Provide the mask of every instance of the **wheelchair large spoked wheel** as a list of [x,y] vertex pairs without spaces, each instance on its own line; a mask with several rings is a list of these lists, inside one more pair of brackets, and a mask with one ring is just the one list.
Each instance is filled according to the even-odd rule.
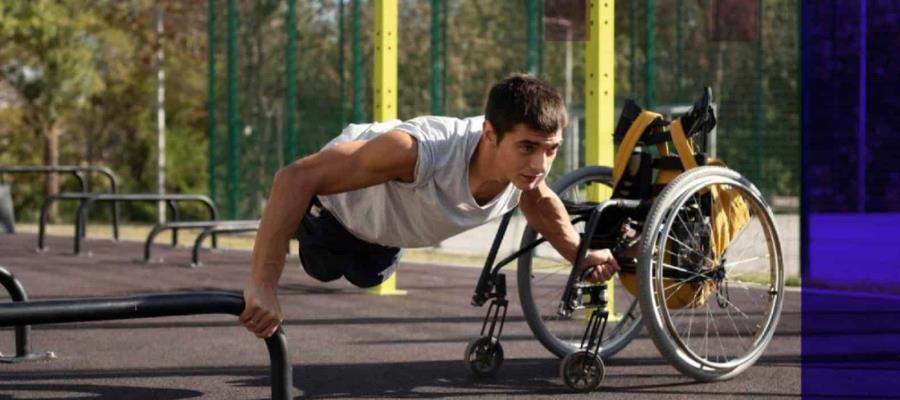
[[701,381],[723,380],[735,376],[753,364],[762,354],[773,336],[782,308],[784,285],[782,251],[772,212],[755,186],[735,171],[721,167],[706,166],[689,170],[672,181],[657,198],[648,215],[641,241],[638,267],[639,301],[649,334],[662,355],[682,373]]
[[[546,242],[518,258],[518,289],[524,315],[535,336],[549,351],[561,358],[580,349],[581,343],[591,310],[577,310],[570,316],[558,315],[558,308],[572,265],[564,259]],[[600,357],[608,358],[623,348],[641,329],[641,317],[637,299],[624,288],[616,277],[615,281],[613,308],[601,341]],[[574,171],[562,177],[552,185],[553,190],[565,201],[576,203],[585,203],[589,186],[599,186],[611,188],[612,170],[606,167],[592,166]],[[538,239],[538,233],[527,227],[524,232],[521,245],[525,246]],[[584,222],[575,225],[576,231],[583,232]]]

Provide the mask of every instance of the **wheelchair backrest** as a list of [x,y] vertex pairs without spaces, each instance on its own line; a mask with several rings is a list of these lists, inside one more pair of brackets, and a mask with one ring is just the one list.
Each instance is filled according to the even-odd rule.
[[[661,114],[644,110],[632,100],[627,100],[620,115],[614,135],[614,140],[618,147],[613,170],[614,198],[642,199],[647,200],[654,198],[665,186],[681,173],[689,169],[716,161],[707,158],[706,153],[695,151],[694,138],[700,134],[707,134],[715,127],[716,119],[711,103],[711,88],[705,88],[704,93],[687,113],[671,121],[665,120]],[[648,150],[653,146],[657,150],[655,155]]]

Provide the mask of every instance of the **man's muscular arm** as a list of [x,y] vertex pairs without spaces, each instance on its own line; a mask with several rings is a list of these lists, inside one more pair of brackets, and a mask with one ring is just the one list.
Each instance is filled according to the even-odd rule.
[[418,154],[416,139],[403,131],[391,131],[370,140],[345,142],[299,160],[279,170],[275,175],[269,198],[265,206],[253,249],[250,278],[244,290],[246,306],[239,318],[244,326],[259,337],[269,337],[275,332],[282,319],[276,288],[282,273],[289,244],[313,196],[339,193],[367,187],[394,180],[413,181]]
[[[519,205],[530,226],[547,239],[554,248],[568,261],[574,264],[579,243],[580,237],[570,222],[570,218],[560,198],[542,181],[535,189],[523,192]],[[589,250],[582,265],[577,267],[583,269],[596,266],[589,279],[595,282],[606,280],[613,276],[619,269],[617,262],[607,248],[602,250]]]

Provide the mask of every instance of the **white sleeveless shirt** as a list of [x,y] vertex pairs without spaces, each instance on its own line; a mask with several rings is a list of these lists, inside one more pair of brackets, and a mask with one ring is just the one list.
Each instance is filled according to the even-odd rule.
[[353,234],[362,240],[387,246],[402,247],[423,247],[436,245],[443,240],[500,216],[516,207],[520,196],[520,191],[510,184],[494,198],[484,205],[478,205],[470,191],[468,177],[469,165],[482,134],[483,116],[461,119],[446,117],[426,116],[403,122],[397,120],[371,124],[351,124],[323,148],[347,141],[371,139],[390,130],[404,131],[417,139],[418,155],[413,182],[393,181],[349,192],[319,196],[324,208],[328,210]]

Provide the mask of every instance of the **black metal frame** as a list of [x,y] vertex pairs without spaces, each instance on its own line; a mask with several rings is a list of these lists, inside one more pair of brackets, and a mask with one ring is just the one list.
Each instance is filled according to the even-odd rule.
[[[259,222],[247,220],[248,221],[174,221],[155,224],[145,239],[143,260],[146,262],[150,261],[151,255],[151,248],[156,236],[166,230],[173,230],[171,244],[174,248],[178,243],[178,237],[177,233],[179,229],[205,229],[220,225],[228,225],[234,223],[242,223]],[[218,245],[216,235],[213,235],[212,247],[217,249]]]
[[[70,173],[77,179],[82,192],[88,192],[89,188],[84,173],[92,172],[102,174],[108,178],[110,189],[110,193],[118,194],[119,181],[117,176],[110,168],[102,166],[74,166],[70,165],[62,166],[18,166],[0,165],[0,182],[3,182],[3,174],[13,174],[36,173],[48,174],[55,173]],[[120,211],[118,201],[113,201],[113,214],[112,218],[113,236],[117,241],[119,237],[119,217]]]
[[[31,325],[97,321],[208,314],[227,314],[239,316],[245,306],[244,300],[239,294],[227,292],[193,292],[189,293],[170,293],[130,297],[73,299],[31,301],[20,300],[7,304],[0,304],[0,327],[16,326],[17,344],[17,354],[20,346],[27,351],[27,337]],[[270,358],[271,390],[272,399],[290,399],[293,385],[292,367],[288,359],[287,343],[284,331],[280,327],[272,337],[265,339]],[[21,284],[17,281],[4,269],[0,268],[0,279],[14,297],[24,293]],[[20,335],[26,339],[20,341]]]
[[199,254],[202,244],[206,237],[212,236],[214,243],[213,247],[215,248],[215,242],[217,235],[225,233],[238,233],[253,232],[258,230],[260,221],[228,221],[236,223],[232,224],[220,224],[204,229],[195,239],[192,251],[192,260],[191,267],[198,267],[202,265],[199,260]]
[[[203,203],[208,210],[210,220],[217,220],[218,212],[216,207],[210,198],[204,195],[190,194],[168,194],[146,193],[113,194],[105,193],[77,193],[65,192],[48,197],[42,206],[40,217],[38,237],[38,251],[46,251],[44,240],[46,228],[46,217],[47,211],[52,203],[61,200],[78,200],[80,203],[77,209],[76,214],[74,241],[74,254],[79,255],[81,251],[81,241],[86,235],[86,228],[88,220],[88,210],[93,203],[99,201],[124,202],[147,201],[164,201],[172,212],[174,220],[179,220],[179,214],[175,203],[179,202],[194,201]],[[173,234],[177,236],[177,230]]]
[[[523,244],[517,251],[494,264],[498,252],[501,245],[514,211],[510,211],[502,218],[474,292],[471,303],[474,306],[481,306],[496,293],[496,288],[501,269],[505,266],[546,241],[543,236],[528,244]],[[612,199],[587,207],[567,208],[568,213],[573,216],[572,224],[587,220],[587,224],[576,254],[574,265],[580,265],[584,259],[590,246],[591,241],[584,238],[591,238],[598,227],[600,219],[605,211],[612,209],[636,210],[647,205],[644,201],[627,199]],[[570,273],[561,302],[567,309],[571,307],[572,303],[574,283],[578,280],[578,269],[573,268]],[[612,249],[613,253],[618,253],[620,249]]]
[[[33,361],[41,361],[55,358],[55,354],[51,352],[41,354],[32,352],[30,347],[31,325],[17,325],[15,328],[15,356],[4,356],[0,355],[0,363],[5,363],[9,364]],[[5,288],[13,302],[27,302],[28,298],[24,288],[20,282],[6,269],[0,266],[0,284]]]

